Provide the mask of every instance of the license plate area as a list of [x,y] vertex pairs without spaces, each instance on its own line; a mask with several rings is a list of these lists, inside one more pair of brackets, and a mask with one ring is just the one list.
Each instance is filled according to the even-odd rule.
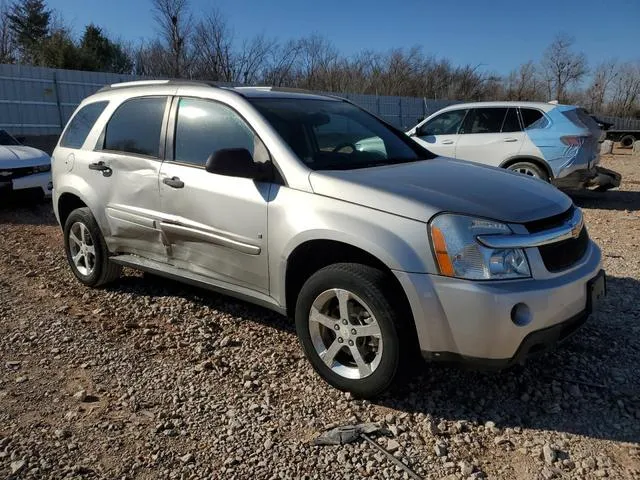
[[606,276],[604,270],[601,270],[595,277],[588,281],[587,286],[587,307],[588,313],[592,312],[596,309],[599,302],[603,299],[606,294]]

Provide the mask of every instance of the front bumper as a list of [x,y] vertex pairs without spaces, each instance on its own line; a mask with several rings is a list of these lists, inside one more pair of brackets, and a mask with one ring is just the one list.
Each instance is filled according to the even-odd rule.
[[5,181],[0,179],[0,189],[4,189],[15,192],[31,190],[40,192],[47,198],[51,197],[53,188],[51,172],[44,172],[24,176]]
[[[594,243],[590,242],[589,248],[582,261],[570,269],[561,273],[540,278],[495,282],[468,281],[435,275],[400,272],[394,272],[405,290],[412,309],[421,350],[425,357],[436,360],[454,360],[487,366],[504,367],[520,361],[534,350],[541,350],[534,345],[549,347],[578,327],[588,315],[588,282],[599,274],[601,262],[601,251]],[[517,304],[526,304],[530,314],[530,321],[525,324],[516,324],[512,318],[512,311]]]
[[606,190],[619,187],[621,182],[621,175],[616,172],[599,166],[595,166],[590,169],[577,170],[566,176],[550,180],[556,187],[564,189],[581,189],[591,187],[595,187],[601,190]]

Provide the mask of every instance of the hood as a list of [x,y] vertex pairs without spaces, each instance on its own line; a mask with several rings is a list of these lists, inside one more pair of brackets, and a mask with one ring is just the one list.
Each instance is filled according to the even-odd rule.
[[435,159],[411,163],[342,171],[313,171],[310,176],[311,185],[315,193],[426,222],[434,215],[443,211],[484,217],[511,223],[522,223],[563,213],[573,204],[570,198],[546,182],[501,169],[439,157]]
[[0,169],[8,169],[44,165],[49,164],[51,161],[50,157],[43,151],[30,147],[24,146],[4,145],[0,145]]

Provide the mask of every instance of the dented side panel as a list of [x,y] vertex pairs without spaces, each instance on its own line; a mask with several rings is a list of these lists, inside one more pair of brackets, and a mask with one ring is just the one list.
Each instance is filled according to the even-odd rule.
[[[554,178],[561,178],[579,170],[586,170],[598,163],[599,158],[598,139],[588,128],[579,127],[569,120],[562,112],[564,107],[558,107],[546,113],[551,123],[546,128],[535,128],[526,130],[527,135],[533,147],[540,152],[540,158],[544,159],[551,169]],[[567,145],[560,139],[564,136],[580,138],[578,145]]]
[[206,172],[203,168],[164,161],[160,178],[179,177],[185,186],[177,189],[160,182],[161,202],[164,213],[164,221],[159,225],[169,244],[169,262],[179,268],[265,293],[269,292],[267,237],[267,209],[271,184],[256,182],[251,179],[218,175]]
[[161,162],[155,159],[104,152],[90,152],[94,162],[102,161],[112,169],[111,176],[103,176],[101,172],[89,171],[94,177],[91,184],[100,189],[100,195],[103,199],[105,221],[100,224],[107,227],[104,235],[111,252],[119,252],[134,253],[158,260],[166,261],[167,255],[159,224],[161,217],[158,178]]

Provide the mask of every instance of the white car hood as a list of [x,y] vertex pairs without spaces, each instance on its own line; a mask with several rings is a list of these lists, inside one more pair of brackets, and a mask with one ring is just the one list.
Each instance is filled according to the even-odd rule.
[[0,145],[0,170],[26,167],[44,165],[50,164],[51,158],[45,152],[31,147],[23,146],[13,146]]

